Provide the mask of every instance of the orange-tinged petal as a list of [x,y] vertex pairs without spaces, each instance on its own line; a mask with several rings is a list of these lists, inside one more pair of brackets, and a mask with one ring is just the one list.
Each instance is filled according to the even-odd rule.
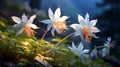
[[88,26],[84,26],[83,31],[85,38],[87,41],[91,41],[92,40],[92,36],[90,34],[90,28]]
[[36,34],[35,33],[34,29],[33,31],[29,26],[26,26],[24,29],[24,30],[28,37],[29,36]]
[[53,23],[54,28],[59,30],[58,34],[59,33],[60,33],[64,31],[65,28],[66,30],[66,21],[62,22]]

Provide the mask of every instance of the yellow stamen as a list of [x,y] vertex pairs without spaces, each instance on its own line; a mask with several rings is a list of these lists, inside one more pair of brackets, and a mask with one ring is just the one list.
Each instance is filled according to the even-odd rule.
[[35,31],[33,30],[28,26],[27,25],[24,29],[24,30],[28,37],[29,36],[34,35]]
[[53,23],[53,25],[56,29],[60,30],[59,34],[60,33],[64,31],[65,28],[66,30],[66,21],[62,22]]

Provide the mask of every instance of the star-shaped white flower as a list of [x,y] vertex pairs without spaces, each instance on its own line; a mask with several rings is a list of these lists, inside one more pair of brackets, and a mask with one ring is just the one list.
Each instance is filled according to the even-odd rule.
[[16,24],[12,27],[19,29],[16,34],[17,35],[21,34],[24,30],[28,36],[34,35],[35,32],[33,32],[35,31],[30,28],[37,29],[39,28],[34,24],[33,25],[33,21],[36,17],[36,15],[31,16],[29,20],[28,18],[24,13],[22,16],[22,19],[18,18],[20,17],[12,16],[13,21],[17,23],[18,24]]
[[104,47],[105,46],[102,50],[101,55],[102,53],[102,57],[107,56],[105,55],[109,55],[110,49],[111,45],[110,47],[111,37],[108,37],[107,41],[104,43]]
[[53,13],[53,12],[49,7],[48,11],[49,17],[50,19],[40,21],[46,24],[48,24],[47,27],[48,32],[52,27],[51,33],[54,37],[54,32],[57,31],[57,33],[61,33],[65,28],[66,30],[66,19],[70,18],[66,16],[64,16],[60,17],[61,13],[60,7],[59,9],[58,7],[55,11],[55,13]]
[[78,15],[78,20],[79,24],[72,24],[71,26],[74,30],[75,28],[75,36],[77,36],[82,35],[86,37],[84,38],[88,41],[90,41],[92,38],[93,37],[97,38],[94,33],[100,32],[100,30],[96,27],[95,26],[97,22],[97,18],[96,20],[93,20],[89,21],[89,14],[87,13],[85,17],[85,19],[80,15]]
[[81,58],[88,58],[89,56],[87,53],[90,51],[87,49],[83,49],[83,45],[84,44],[80,43],[77,48],[74,43],[73,41],[72,43],[72,47],[69,47],[74,54]]

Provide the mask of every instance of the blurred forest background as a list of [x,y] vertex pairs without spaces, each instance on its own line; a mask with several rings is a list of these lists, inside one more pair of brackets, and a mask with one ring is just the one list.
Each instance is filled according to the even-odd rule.
[[[114,51],[113,54],[118,54],[116,53],[120,51],[120,27],[120,0],[0,0],[0,19],[5,18],[9,19],[7,20],[8,24],[12,25],[15,24],[8,21],[11,20],[11,16],[15,15],[20,17],[23,13],[31,15],[36,14],[38,20],[36,20],[37,22],[44,19],[48,18],[47,14],[48,8],[52,8],[54,10],[58,7],[60,7],[62,12],[62,15],[66,15],[71,17],[70,18],[68,21],[72,21],[67,23],[69,25],[73,23],[78,23],[77,16],[77,14],[79,14],[83,16],[87,13],[91,14],[90,15],[90,19],[98,19],[97,27],[101,30],[101,32],[97,34],[100,38],[101,39],[93,39],[92,43],[96,45],[101,45],[100,43],[106,42],[105,41],[107,37],[111,37],[113,38],[111,39],[116,41],[115,49],[111,49]],[[36,24],[41,28],[44,28],[40,30],[44,30],[42,31],[46,30],[44,29],[45,25],[43,25],[40,23],[33,22]],[[43,34],[40,33],[36,35],[39,37]],[[115,55],[119,58],[120,58],[120,55]]]

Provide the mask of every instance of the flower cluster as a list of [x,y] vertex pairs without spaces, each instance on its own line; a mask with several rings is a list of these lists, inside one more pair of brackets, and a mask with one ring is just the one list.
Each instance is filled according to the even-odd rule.
[[[74,35],[75,36],[80,36],[81,40],[87,41],[87,42],[91,42],[91,41],[93,37],[95,38],[99,38],[94,34],[100,32],[100,30],[95,26],[97,22],[97,19],[93,20],[90,21],[88,12],[85,16],[85,18],[84,18],[80,15],[78,15],[78,20],[79,24],[71,24],[70,27],[71,27],[75,30]],[[72,42],[72,46],[70,47],[69,48],[74,55],[80,58],[80,60],[84,59],[85,58],[90,58],[94,59],[97,58],[98,51],[96,50],[99,48],[103,48],[100,51],[102,52],[100,53],[102,57],[106,57],[104,56],[109,55],[110,46],[111,46],[110,44],[111,38],[108,38],[108,41],[103,45],[105,46],[98,46],[93,49],[94,50],[87,49],[84,46],[85,43],[82,43],[82,41],[80,43],[77,48],[76,46],[78,46],[74,44],[74,42]],[[48,13],[49,19],[42,20],[41,22],[44,22],[42,23],[47,24],[47,31],[50,31],[51,29],[51,34],[54,36],[55,31],[60,34],[61,33],[66,29],[67,29],[66,22],[68,21],[65,21],[69,18],[68,16],[64,16],[60,17],[61,16],[61,12],[60,8],[58,8],[54,11],[56,12],[54,14],[53,12],[50,7],[48,10]],[[33,21],[36,17],[36,15],[31,16],[29,20],[28,18],[24,13],[22,16],[22,19],[19,18],[15,16],[12,16],[13,21],[17,23],[17,25],[16,23],[13,27],[18,29],[18,31],[16,33],[17,36],[21,34],[23,32],[25,32],[27,35],[28,36],[34,35],[35,33],[36,32],[32,29],[38,29],[38,28],[34,23],[33,25]]]

